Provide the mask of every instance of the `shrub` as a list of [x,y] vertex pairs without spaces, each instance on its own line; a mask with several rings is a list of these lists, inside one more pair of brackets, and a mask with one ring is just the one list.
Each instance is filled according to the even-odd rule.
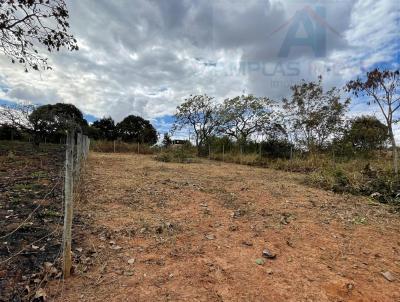
[[155,157],[156,160],[164,162],[190,163],[196,161],[195,158],[196,151],[193,147],[183,145],[185,146],[181,146],[169,148],[163,150],[158,154]]
[[[137,143],[127,143],[119,141],[115,141],[115,152],[120,153],[130,153],[149,154],[153,154],[155,149],[152,147],[146,144],[139,144],[139,149]],[[97,152],[111,153],[114,152],[114,142],[112,141],[99,140],[97,141],[92,140],[90,146],[91,150]]]

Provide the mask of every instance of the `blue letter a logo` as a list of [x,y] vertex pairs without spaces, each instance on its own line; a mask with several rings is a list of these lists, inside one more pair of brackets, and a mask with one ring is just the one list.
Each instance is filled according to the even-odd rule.
[[[319,7],[314,11],[307,8],[297,12],[294,17],[292,23],[289,28],[287,34],[279,52],[279,57],[288,57],[290,52],[291,48],[297,46],[306,46],[310,47],[313,51],[316,57],[322,57],[326,55],[326,30],[324,26],[321,26],[321,20],[325,20],[325,10],[323,7]],[[305,29],[306,35],[305,37],[297,37],[297,34],[301,26]],[[313,24],[311,17],[315,20],[315,27]]]

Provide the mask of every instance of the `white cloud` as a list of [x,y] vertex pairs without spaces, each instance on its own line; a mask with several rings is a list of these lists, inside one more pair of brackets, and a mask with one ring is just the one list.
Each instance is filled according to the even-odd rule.
[[[313,79],[322,72],[327,86],[339,86],[377,63],[395,61],[398,46],[393,41],[398,39],[398,25],[399,7],[395,0],[326,1],[254,0],[249,1],[229,0],[168,0],[124,0],[118,1],[96,0],[74,1],[70,0],[66,3],[70,9],[72,31],[78,40],[81,51],[71,53],[63,52],[49,55],[54,70],[40,73],[34,72],[24,73],[21,66],[11,64],[7,58],[0,58],[0,86],[9,88],[0,92],[0,98],[12,100],[28,100],[38,103],[68,102],[76,105],[85,112],[97,116],[110,115],[118,121],[128,114],[138,114],[151,119],[172,114],[179,103],[190,94],[207,93],[220,99],[244,92],[270,96],[278,100],[289,93],[289,86],[302,78]],[[308,5],[313,8],[317,5],[324,7],[326,12],[327,56],[317,58],[310,49],[294,48],[286,59],[277,56],[288,29],[288,25],[284,26],[296,12]],[[275,34],[270,34],[282,26]],[[317,24],[311,15],[311,21]]]

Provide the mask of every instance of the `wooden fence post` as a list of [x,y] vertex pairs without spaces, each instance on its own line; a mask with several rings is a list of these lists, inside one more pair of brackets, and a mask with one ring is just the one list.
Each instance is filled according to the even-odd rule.
[[116,151],[116,143],[114,139],[113,144],[113,150],[115,154]]
[[83,149],[83,136],[81,133],[77,133],[77,134],[76,157],[75,175],[79,177],[81,165]]
[[71,255],[72,226],[73,210],[73,172],[74,150],[74,132],[69,130],[67,134],[66,149],[65,172],[64,204],[65,203],[64,219],[63,238],[63,272],[64,278],[69,278],[72,264]]
[[224,155],[225,151],[224,145],[223,143],[222,150],[222,160],[224,163],[224,157],[225,153]]

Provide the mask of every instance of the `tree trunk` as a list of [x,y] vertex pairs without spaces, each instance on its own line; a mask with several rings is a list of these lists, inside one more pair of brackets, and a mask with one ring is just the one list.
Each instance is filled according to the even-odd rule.
[[393,155],[392,153],[393,162],[393,166],[394,172],[397,176],[398,172],[398,153],[396,144],[395,139],[392,128],[390,125],[389,129],[389,133],[392,145],[392,149]]

